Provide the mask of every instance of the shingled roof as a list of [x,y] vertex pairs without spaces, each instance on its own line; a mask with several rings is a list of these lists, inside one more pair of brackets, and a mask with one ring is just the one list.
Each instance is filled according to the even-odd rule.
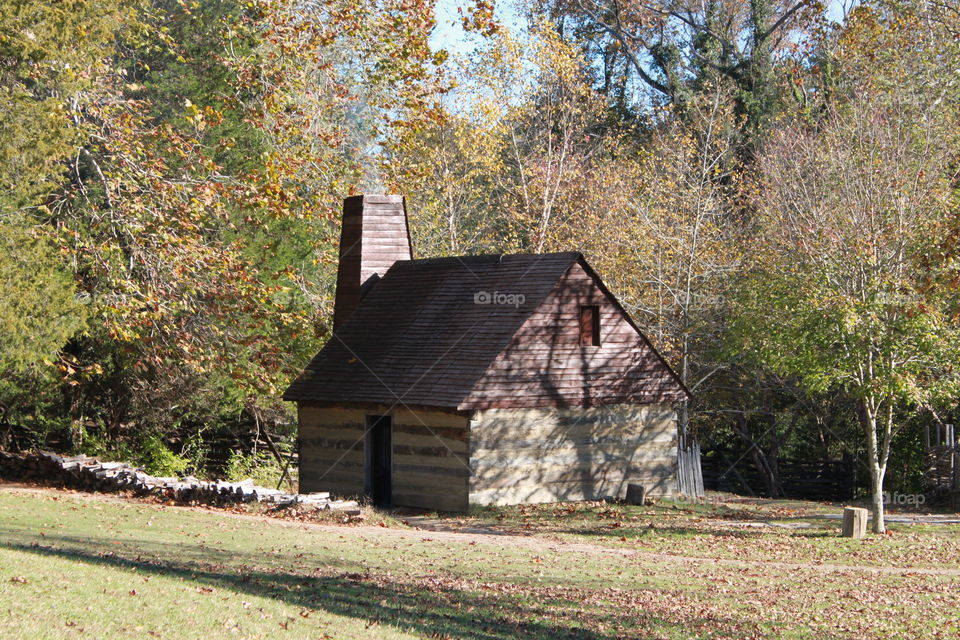
[[[579,253],[493,255],[396,261],[285,393],[283,399],[309,404],[348,403],[424,406],[454,408],[562,406],[591,404],[667,402],[684,398],[688,394],[672,371],[632,323]],[[555,379],[550,377],[552,364],[585,352],[575,344],[559,347],[550,343],[550,329],[538,331],[536,320],[558,304],[544,304],[562,294],[574,269],[587,281],[594,297],[604,298],[622,326],[609,350],[579,359],[575,369],[561,366]],[[512,351],[532,358],[529,366],[516,367],[508,356]],[[526,336],[520,349],[517,339]]]

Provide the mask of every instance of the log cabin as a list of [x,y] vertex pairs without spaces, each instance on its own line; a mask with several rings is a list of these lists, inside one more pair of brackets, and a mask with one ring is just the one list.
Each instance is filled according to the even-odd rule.
[[412,259],[404,197],[366,195],[347,198],[344,203],[332,336],[282,396],[298,405],[300,492],[327,491],[346,496],[367,495],[377,504],[462,512],[475,505],[623,498],[628,482],[644,484],[648,495],[669,495],[677,492],[677,431],[675,403],[689,397],[686,388],[579,252],[491,255]]

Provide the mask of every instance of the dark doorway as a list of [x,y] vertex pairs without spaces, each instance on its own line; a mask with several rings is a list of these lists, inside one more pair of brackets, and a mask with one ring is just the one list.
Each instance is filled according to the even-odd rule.
[[367,472],[369,492],[375,506],[390,506],[392,502],[392,420],[390,416],[367,416],[368,436]]

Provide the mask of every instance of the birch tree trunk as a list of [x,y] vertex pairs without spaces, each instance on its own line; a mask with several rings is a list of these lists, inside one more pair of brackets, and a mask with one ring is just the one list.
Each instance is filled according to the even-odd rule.
[[862,400],[861,419],[865,432],[867,443],[867,451],[871,485],[871,509],[873,518],[872,529],[874,533],[885,533],[883,492],[883,484],[886,468],[885,460],[881,460],[877,435],[877,415],[875,403],[872,397]]

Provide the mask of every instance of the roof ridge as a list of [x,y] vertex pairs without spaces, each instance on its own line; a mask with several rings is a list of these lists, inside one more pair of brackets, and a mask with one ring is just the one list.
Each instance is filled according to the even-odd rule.
[[536,258],[541,259],[547,257],[567,257],[572,261],[582,257],[582,253],[575,251],[563,251],[559,252],[539,253],[527,253],[523,252],[509,253],[497,253],[469,254],[453,256],[437,256],[396,261],[399,263],[434,263],[464,261],[477,261],[492,262],[496,260],[502,261],[505,258]]

